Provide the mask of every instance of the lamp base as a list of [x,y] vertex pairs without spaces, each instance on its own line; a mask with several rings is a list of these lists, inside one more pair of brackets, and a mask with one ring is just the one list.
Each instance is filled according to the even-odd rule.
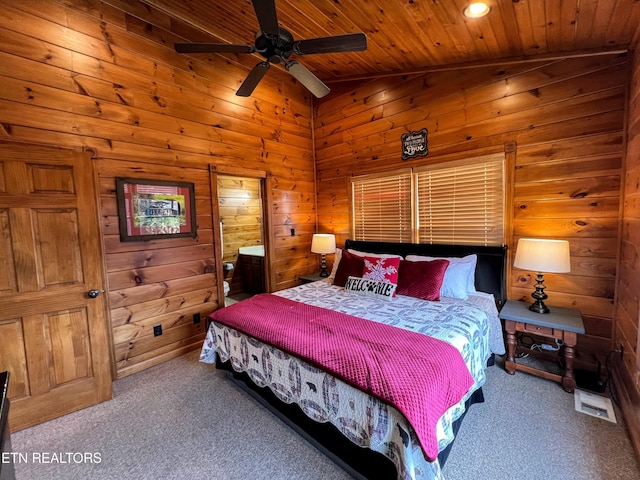
[[541,301],[537,301],[530,305],[529,310],[533,311],[533,312],[541,314],[545,314],[550,312],[549,308]]
[[535,301],[528,309],[534,312],[541,314],[545,314],[550,312],[549,308],[544,304],[544,300],[548,298],[548,297],[544,292],[545,287],[543,281],[543,273],[539,272],[537,274],[537,282],[535,286],[535,291],[531,295]]
[[325,254],[321,254],[321,271],[319,275],[321,277],[328,277],[329,275],[328,271],[327,270],[326,256]]

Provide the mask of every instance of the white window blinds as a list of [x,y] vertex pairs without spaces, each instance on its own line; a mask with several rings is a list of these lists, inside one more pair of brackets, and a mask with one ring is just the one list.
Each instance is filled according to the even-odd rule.
[[503,245],[504,182],[503,177],[504,155],[500,154],[422,168],[416,171],[416,185],[419,239],[419,243]]
[[357,240],[399,242],[412,242],[412,211],[411,207],[412,199],[412,178],[410,169],[392,175],[356,177],[352,181],[352,194],[353,238]]

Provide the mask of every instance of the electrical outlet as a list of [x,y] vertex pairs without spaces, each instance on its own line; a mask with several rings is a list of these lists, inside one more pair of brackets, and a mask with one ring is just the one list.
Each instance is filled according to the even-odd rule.
[[154,325],[153,328],[154,337],[156,337],[162,335],[162,325],[160,324],[156,325]]
[[295,230],[294,228],[290,228],[290,236],[293,237],[295,236]]
[[193,323],[195,324],[199,324],[201,319],[200,317],[200,313],[194,313],[193,316]]

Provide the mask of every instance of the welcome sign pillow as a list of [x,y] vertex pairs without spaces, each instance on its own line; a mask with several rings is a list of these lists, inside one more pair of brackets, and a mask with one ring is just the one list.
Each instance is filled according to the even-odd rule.
[[350,275],[345,284],[345,290],[351,292],[361,295],[375,297],[390,300],[395,296],[396,284],[374,280],[351,276]]

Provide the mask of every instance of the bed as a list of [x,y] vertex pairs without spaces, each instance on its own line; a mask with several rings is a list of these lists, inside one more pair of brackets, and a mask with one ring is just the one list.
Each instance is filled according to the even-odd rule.
[[[258,296],[212,313],[200,360],[228,370],[230,377],[342,466],[355,478],[442,479],[442,468],[464,416],[472,403],[484,401],[482,391],[486,367],[492,363],[493,355],[504,354],[504,342],[498,312],[504,300],[505,247],[410,244],[347,240],[328,279]],[[391,278],[398,283],[389,293],[389,279],[384,276],[395,270],[399,275]],[[378,379],[377,368],[394,378]],[[269,313],[273,318],[257,326]],[[364,264],[366,275],[358,275]]]

